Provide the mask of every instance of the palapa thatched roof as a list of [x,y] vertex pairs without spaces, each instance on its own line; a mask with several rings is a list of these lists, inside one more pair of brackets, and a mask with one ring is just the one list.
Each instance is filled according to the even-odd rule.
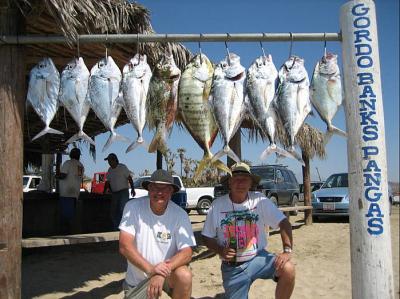
[[[118,0],[87,0],[83,1],[69,0],[14,0],[24,17],[25,27],[20,34],[27,35],[37,34],[42,35],[64,35],[68,40],[68,45],[62,44],[38,44],[25,46],[26,74],[44,57],[51,57],[56,65],[59,71],[74,57],[78,56],[78,49],[77,36],[81,34],[109,34],[128,33],[133,34],[137,33],[146,34],[154,33],[150,21],[149,11],[143,6],[137,3]],[[40,165],[40,161],[35,161],[33,153],[47,152],[52,153],[65,150],[66,146],[64,142],[78,131],[78,127],[69,115],[63,108],[60,109],[52,122],[50,127],[63,131],[64,135],[49,134],[32,142],[31,138],[43,129],[44,125],[32,108],[28,108],[25,117],[24,139],[25,155],[30,161]],[[152,68],[165,51],[172,51],[177,64],[182,70],[187,63],[191,54],[185,47],[179,44],[155,43],[140,44],[140,53],[147,54],[149,63]],[[137,51],[136,44],[107,44],[108,55],[112,56],[116,63],[121,69]],[[79,53],[84,59],[89,69],[105,55],[106,44],[79,44]],[[91,111],[83,129],[88,135],[93,137],[107,130]],[[116,126],[124,124],[128,122],[126,115],[122,111]],[[36,160],[41,156],[36,155]],[[43,143],[48,145],[43,147]]]

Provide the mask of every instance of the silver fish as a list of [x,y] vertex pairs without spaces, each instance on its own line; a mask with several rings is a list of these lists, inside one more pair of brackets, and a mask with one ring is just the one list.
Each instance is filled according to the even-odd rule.
[[337,55],[330,53],[323,57],[316,65],[314,71],[310,89],[311,101],[321,118],[327,125],[327,133],[325,137],[325,141],[329,140],[332,134],[335,134],[346,137],[346,133],[333,125],[332,121],[341,104],[342,104],[343,96],[340,71],[337,61]]
[[[214,69],[212,64],[208,58],[203,54],[199,54],[192,58],[192,59],[185,68],[179,84],[178,107],[183,123],[193,138],[204,151],[204,155],[197,168],[194,177],[196,180],[207,165],[211,164],[211,160],[213,156],[210,149],[218,133],[218,128],[215,121],[210,107],[208,101],[211,89],[212,79]],[[220,161],[218,160],[213,164],[225,172],[230,170]]]
[[61,74],[61,81],[59,97],[60,104],[62,104],[68,111],[71,116],[79,127],[79,132],[70,138],[66,143],[71,143],[79,139],[83,139],[95,146],[95,142],[87,134],[83,132],[83,127],[90,109],[90,102],[87,96],[89,79],[90,73],[84,62],[82,57],[74,59],[66,65]]
[[122,88],[124,103],[124,108],[127,116],[138,135],[137,140],[130,145],[126,150],[126,153],[134,149],[139,145],[145,145],[145,141],[143,138],[143,131],[146,121],[146,100],[150,81],[152,74],[150,67],[147,63],[147,56],[137,54],[123,67],[123,77],[121,86]]
[[246,89],[249,101],[249,109],[253,119],[260,129],[265,137],[268,137],[270,144],[263,152],[261,155],[261,159],[265,159],[270,154],[274,152],[282,156],[293,156],[285,150],[277,146],[275,140],[275,134],[277,123],[277,117],[275,109],[271,103],[274,101],[275,89],[278,77],[278,72],[273,62],[271,55],[258,57],[248,69],[247,76]]
[[213,112],[214,117],[224,142],[224,147],[211,159],[214,161],[226,154],[238,163],[240,161],[239,157],[230,149],[228,143],[240,127],[246,109],[244,84],[246,77],[245,69],[240,63],[240,57],[233,52],[217,65],[214,72],[210,99],[209,99]]
[[147,120],[149,129],[157,129],[148,150],[150,153],[158,150],[164,154],[165,154],[167,150],[166,139],[167,135],[172,129],[177,112],[178,86],[181,75],[181,71],[176,65],[173,56],[166,55],[161,57],[161,59],[156,65],[153,76],[150,82],[149,90],[147,100]]
[[49,127],[49,126],[55,115],[59,106],[58,102],[58,98],[60,83],[60,75],[51,58],[44,58],[31,70],[27,95],[27,103],[31,104],[34,110],[45,124],[45,128],[34,137],[32,141],[48,133],[55,134],[64,134],[62,132]]
[[110,136],[103,148],[103,152],[116,140],[129,142],[129,140],[125,137],[116,133],[114,127],[123,105],[122,96],[120,93],[121,71],[115,63],[111,56],[102,59],[92,67],[89,82],[89,95],[91,103],[91,107],[104,126],[110,131]]
[[294,150],[295,138],[300,128],[303,124],[307,116],[311,111],[311,105],[309,97],[309,80],[307,72],[304,66],[304,60],[296,56],[291,56],[282,66],[279,71],[279,84],[276,93],[276,108],[289,139],[289,146],[288,150],[293,156],[303,164],[305,164],[300,155]]

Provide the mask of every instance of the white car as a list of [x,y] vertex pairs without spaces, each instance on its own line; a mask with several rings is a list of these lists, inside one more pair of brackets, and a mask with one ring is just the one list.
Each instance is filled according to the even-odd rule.
[[40,183],[42,179],[42,177],[37,175],[23,175],[23,192],[27,192],[35,190],[37,190],[37,187]]

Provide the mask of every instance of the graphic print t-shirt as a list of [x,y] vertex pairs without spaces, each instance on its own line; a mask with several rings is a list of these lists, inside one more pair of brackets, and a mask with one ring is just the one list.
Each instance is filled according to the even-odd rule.
[[267,240],[265,234],[265,227],[270,226],[273,228],[278,228],[279,224],[285,217],[283,213],[268,199],[262,193],[256,192],[249,192],[247,201],[239,204],[232,203],[228,195],[216,199],[208,213],[202,234],[207,237],[213,238],[217,237],[218,244],[225,247],[230,247],[236,249],[236,262],[243,262],[251,259],[261,250],[267,246]]

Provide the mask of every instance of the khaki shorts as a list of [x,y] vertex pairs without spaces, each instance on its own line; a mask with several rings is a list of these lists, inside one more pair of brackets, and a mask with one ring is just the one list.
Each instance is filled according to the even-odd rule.
[[[131,286],[124,280],[123,284],[124,296],[125,299],[147,299],[147,289],[149,284],[150,278],[147,278],[141,282],[136,286]],[[170,297],[172,293],[172,289],[168,286],[167,280],[165,280],[163,287],[163,291],[167,293]]]

